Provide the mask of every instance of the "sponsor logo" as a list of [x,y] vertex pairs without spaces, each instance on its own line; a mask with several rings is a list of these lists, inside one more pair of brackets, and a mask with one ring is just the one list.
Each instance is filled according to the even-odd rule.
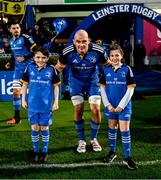
[[109,73],[105,76],[110,77],[111,77],[111,74]]
[[122,77],[125,77],[126,75],[124,71],[121,72]]
[[77,63],[79,62],[75,59],[74,58],[73,63]]
[[49,72],[46,72],[46,76],[49,78],[51,78],[51,72],[47,71]]

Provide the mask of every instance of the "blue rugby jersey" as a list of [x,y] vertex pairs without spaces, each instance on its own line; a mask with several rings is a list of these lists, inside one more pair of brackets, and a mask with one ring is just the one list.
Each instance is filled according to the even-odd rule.
[[16,62],[16,57],[23,57],[27,56],[26,57],[30,55],[31,53],[31,49],[36,46],[35,42],[33,41],[32,37],[25,34],[20,35],[17,39],[16,37],[15,41],[13,37],[12,38],[11,37],[9,41],[11,49],[15,59],[16,64],[22,63],[17,61]]
[[73,77],[84,82],[87,82],[93,80],[98,80],[98,69],[97,65],[100,63],[105,64],[107,61],[104,56],[104,49],[96,44],[90,43],[89,46],[88,52],[85,54],[83,58],[81,58],[79,54],[77,52],[74,45],[73,44],[69,46],[64,49],[59,61],[64,65],[68,64],[70,66],[69,75],[69,80]]
[[28,96],[28,107],[29,111],[42,113],[51,111],[52,110],[53,92],[53,84],[55,85],[60,83],[60,80],[58,75],[55,69],[52,65],[47,65],[40,70],[38,70],[35,63],[32,63],[28,65],[23,76],[22,80],[25,84],[26,81],[28,84],[29,93]]
[[[136,86],[134,76],[132,71],[130,67],[126,65],[123,65],[115,71],[114,72],[114,68],[110,65],[110,66],[104,68],[104,73],[101,78],[100,80],[100,84],[105,86],[106,93],[109,101],[114,107],[115,108],[116,108],[121,100],[124,96],[127,90],[128,85],[129,86],[134,87]],[[128,102],[127,107],[131,108],[131,101]]]

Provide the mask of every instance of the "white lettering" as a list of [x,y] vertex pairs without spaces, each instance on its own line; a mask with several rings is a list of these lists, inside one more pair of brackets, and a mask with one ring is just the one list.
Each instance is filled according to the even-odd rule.
[[104,8],[104,14],[106,15],[110,14],[109,8]]
[[11,81],[6,84],[5,79],[1,79],[1,94],[4,95],[9,94],[7,95],[12,95],[13,94],[12,90],[13,90],[12,84],[14,83]]
[[119,10],[119,6],[121,5],[114,5],[115,10],[116,14]]
[[110,10],[109,14],[111,14],[115,13],[114,7],[112,6],[110,6],[109,9]]
[[132,11],[133,13],[142,14],[142,15],[152,19],[153,21],[158,15],[159,17],[159,14],[153,11],[148,9],[149,8],[144,7],[146,8],[140,6],[134,5],[132,7]]
[[147,14],[147,17],[152,18],[153,14],[153,11],[149,10]]
[[6,94],[5,93],[5,79],[1,79],[1,83],[2,95]]
[[93,17],[96,22],[98,19],[95,15],[96,14],[92,14]]
[[11,82],[13,81],[9,82],[8,81],[7,86],[9,86],[7,89],[7,94],[12,95],[13,93],[13,87],[12,86],[13,82]]
[[132,12],[137,13],[137,7],[138,6],[134,5],[132,7]]
[[125,12],[129,12],[129,5],[124,5],[125,8]]
[[[113,5],[102,9],[98,11],[94,14],[92,14],[93,17],[95,21],[99,20],[99,19],[104,17],[105,16],[112,14],[122,12],[120,13],[125,12],[130,12],[130,5],[124,4],[126,5],[122,4],[118,4],[120,5]],[[136,5],[132,5],[132,7],[131,12],[134,13],[138,14],[142,14],[142,15],[152,19],[153,21],[158,15],[159,17],[159,14],[145,7],[140,6]]]
[[152,19],[154,20],[158,15],[159,17],[159,14],[155,12],[154,13]]

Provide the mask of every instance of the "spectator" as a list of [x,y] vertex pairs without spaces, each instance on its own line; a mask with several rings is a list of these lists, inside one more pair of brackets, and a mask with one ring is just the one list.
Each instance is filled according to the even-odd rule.
[[132,48],[132,47],[129,41],[125,39],[122,47],[123,47],[124,55],[125,60],[126,58],[126,64],[129,65],[130,65],[131,56]]
[[134,64],[135,68],[141,71],[145,70],[144,69],[144,61],[146,54],[146,50],[144,45],[141,41],[140,38],[137,42],[137,43],[134,48],[133,54],[134,60]]

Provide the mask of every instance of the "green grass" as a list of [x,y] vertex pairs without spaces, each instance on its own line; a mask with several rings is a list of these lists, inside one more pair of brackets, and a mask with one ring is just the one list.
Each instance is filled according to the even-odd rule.
[[[85,131],[87,139],[87,152],[84,154],[77,154],[75,150],[77,145],[77,134],[76,136],[73,120],[73,109],[70,101],[60,101],[60,109],[53,114],[53,124],[50,128],[51,137],[50,137],[48,165],[52,165],[51,167],[43,166],[42,165],[34,166],[30,164],[31,159],[30,154],[32,150],[30,130],[27,120],[27,113],[23,108],[21,112],[22,123],[15,126],[10,126],[6,124],[6,120],[12,116],[13,111],[12,102],[0,102],[0,178],[9,179],[7,178],[38,179],[80,179],[133,179],[131,178],[140,179],[161,178],[161,173],[160,168],[161,164],[161,113],[160,108],[161,100],[161,96],[145,97],[141,100],[133,100],[133,114],[131,122],[132,146],[132,156],[138,164],[139,168],[135,171],[129,171],[122,164],[108,166],[102,165],[73,167],[69,166],[72,164],[93,163],[102,163],[102,160],[108,151],[107,126],[107,121],[103,118],[98,137],[99,141],[103,148],[103,151],[99,153],[92,152],[89,144],[90,128],[90,113],[88,103],[86,102],[84,117],[85,117]],[[117,150],[118,157],[115,162],[122,162],[123,156],[120,134],[118,135]],[[54,167],[54,164],[64,164],[68,166],[64,168],[60,167]],[[146,165],[149,161],[151,164],[153,160],[155,164]],[[21,169],[15,168],[19,166],[23,168]],[[156,160],[160,160],[157,163]]]

